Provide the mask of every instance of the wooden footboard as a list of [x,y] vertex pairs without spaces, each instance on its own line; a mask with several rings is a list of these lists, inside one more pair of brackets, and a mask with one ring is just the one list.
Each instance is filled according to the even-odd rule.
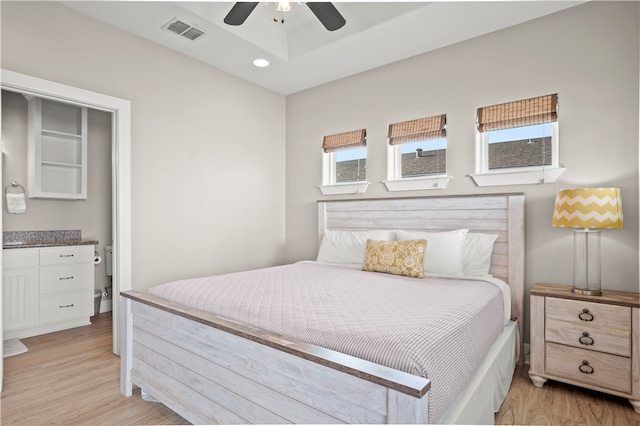
[[278,336],[201,311],[187,308],[149,295],[136,292],[124,292],[122,296],[122,349],[121,390],[124,395],[130,396],[135,384],[193,424],[284,423],[427,423],[429,380],[333,351]]

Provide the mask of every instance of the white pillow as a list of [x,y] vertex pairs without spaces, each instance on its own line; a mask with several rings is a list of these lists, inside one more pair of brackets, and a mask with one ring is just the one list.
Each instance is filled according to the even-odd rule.
[[464,275],[463,260],[463,249],[468,229],[459,229],[454,231],[436,232],[404,231],[402,230],[397,231],[396,236],[398,240],[406,240],[427,239],[427,245],[424,260],[424,269],[426,274],[441,274],[455,276],[460,276]]
[[363,264],[365,259],[367,239],[388,241],[395,240],[395,232],[383,230],[361,231],[335,231],[327,230],[324,234],[316,261],[323,263],[352,264]]
[[465,276],[484,276],[489,275],[493,246],[498,236],[497,234],[468,233],[466,237],[463,249],[463,270]]

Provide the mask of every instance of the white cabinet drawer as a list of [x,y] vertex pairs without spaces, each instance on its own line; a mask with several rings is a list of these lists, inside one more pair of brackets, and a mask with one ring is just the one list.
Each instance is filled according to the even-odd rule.
[[3,249],[3,269],[7,269],[31,267],[38,267],[38,248],[27,248],[25,249]]
[[625,393],[631,393],[631,359],[614,355],[585,350],[552,343],[546,343],[546,373],[555,376],[576,381],[593,387],[604,388]]
[[577,300],[572,300],[547,297],[545,310],[546,314],[546,318],[556,319],[589,327],[605,327],[630,332],[631,328],[631,308],[627,306],[619,306],[588,302]]
[[73,265],[46,266],[40,268],[40,294],[47,294],[59,292],[63,292],[81,290],[93,290],[93,280],[94,264],[75,264]]
[[92,263],[94,255],[93,247],[91,244],[86,246],[71,246],[55,247],[43,249],[40,250],[40,256],[39,260],[41,266],[46,265],[55,265],[77,263]]
[[39,323],[56,322],[81,317],[89,317],[91,314],[91,310],[93,303],[91,291],[80,291],[82,292],[64,293],[56,293],[39,297]]

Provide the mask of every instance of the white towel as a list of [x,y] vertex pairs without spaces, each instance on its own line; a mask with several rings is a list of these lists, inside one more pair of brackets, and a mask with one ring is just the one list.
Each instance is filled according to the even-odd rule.
[[25,193],[12,194],[14,193],[7,193],[6,196],[7,205],[7,209],[8,213],[18,214],[19,213],[26,213],[26,208]]

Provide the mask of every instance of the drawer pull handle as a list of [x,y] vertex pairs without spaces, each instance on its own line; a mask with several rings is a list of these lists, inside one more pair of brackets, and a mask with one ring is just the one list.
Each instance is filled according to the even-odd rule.
[[74,257],[74,254],[60,254],[59,257],[61,258]]
[[588,322],[593,321],[594,317],[589,311],[589,310],[585,308],[582,311],[579,315],[579,319],[583,321]]
[[75,304],[70,304],[68,305],[60,305],[59,307],[60,309],[73,307],[74,305]]
[[579,367],[580,372],[581,372],[584,374],[593,374],[594,372],[594,368],[591,366],[590,366],[588,361],[584,360],[583,360],[581,365]]
[[70,277],[60,277],[59,280],[71,280],[75,278],[72,276],[68,276]]
[[593,345],[594,343],[594,339],[591,337],[590,337],[588,332],[583,332],[581,337],[579,338],[579,342],[584,345],[587,346]]

